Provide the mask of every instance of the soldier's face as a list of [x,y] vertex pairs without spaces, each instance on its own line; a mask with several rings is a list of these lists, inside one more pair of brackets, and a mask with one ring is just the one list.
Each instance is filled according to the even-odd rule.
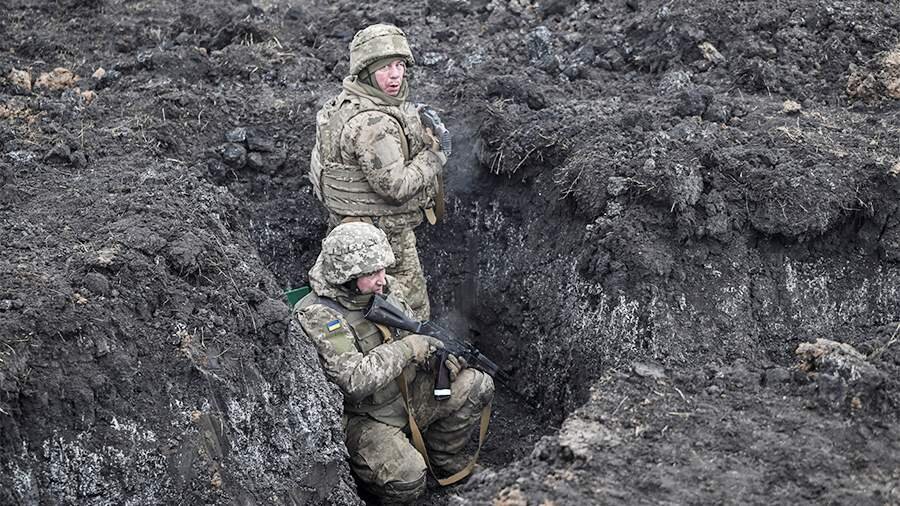
[[383,92],[391,96],[396,96],[400,91],[403,79],[405,75],[406,65],[403,59],[398,59],[377,70],[374,74],[376,83]]
[[363,294],[374,294],[372,293],[382,294],[386,283],[386,277],[385,270],[382,269],[374,273],[357,278],[356,282],[358,290]]

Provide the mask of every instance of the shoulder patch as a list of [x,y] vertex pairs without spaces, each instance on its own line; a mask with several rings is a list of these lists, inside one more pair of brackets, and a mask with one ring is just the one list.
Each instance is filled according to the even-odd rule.
[[331,321],[327,322],[326,326],[326,330],[329,332],[333,332],[340,329],[342,326],[340,319],[336,319]]

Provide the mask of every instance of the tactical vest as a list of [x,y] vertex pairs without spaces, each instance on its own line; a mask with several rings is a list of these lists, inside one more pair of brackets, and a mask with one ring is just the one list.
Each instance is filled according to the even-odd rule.
[[[345,412],[357,414],[368,414],[375,419],[393,426],[404,427],[408,420],[404,402],[396,381],[392,381],[361,401],[354,403],[349,401],[345,398],[344,406]],[[312,292],[298,302],[299,307],[304,308],[318,303],[335,310],[341,314],[354,334],[356,349],[365,355],[378,346],[385,342],[383,334],[373,323],[365,319],[362,310],[350,310],[333,300],[320,297]],[[411,363],[404,371],[409,379],[416,375],[415,365]],[[402,306],[396,298],[389,296],[388,301],[397,306]],[[391,329],[394,338],[400,338],[395,329]]]
[[413,104],[405,101],[402,106],[385,106],[376,104],[368,98],[344,91],[324,105],[317,115],[317,138],[311,159],[310,176],[317,196],[332,213],[342,217],[390,216],[411,213],[421,213],[421,209],[428,203],[429,197],[423,193],[402,204],[387,200],[373,189],[361,167],[354,163],[344,163],[340,143],[343,129],[354,116],[364,112],[375,111],[389,115],[398,122],[403,133],[401,140],[404,160],[408,161],[425,148],[425,131]]

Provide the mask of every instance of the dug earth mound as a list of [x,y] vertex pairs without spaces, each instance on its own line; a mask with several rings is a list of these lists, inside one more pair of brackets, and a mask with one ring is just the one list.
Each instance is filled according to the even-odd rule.
[[335,92],[347,68],[347,45],[356,30],[373,22],[393,22],[408,32],[416,57],[411,96],[436,107],[453,133],[454,153],[447,167],[448,218],[421,231],[420,245],[437,320],[472,340],[514,378],[499,390],[483,459],[488,467],[464,485],[430,492],[419,504],[653,504],[664,503],[887,504],[900,502],[900,263],[900,13],[891,2],[802,1],[785,4],[641,1],[603,2],[424,0],[391,5],[351,2],[131,2],[119,0],[44,3],[12,0],[0,20],[7,49],[0,56],[0,504],[363,504],[344,458],[339,394],[325,379],[309,343],[288,340],[285,289],[303,285],[325,231],[325,219],[306,178],[317,107]]

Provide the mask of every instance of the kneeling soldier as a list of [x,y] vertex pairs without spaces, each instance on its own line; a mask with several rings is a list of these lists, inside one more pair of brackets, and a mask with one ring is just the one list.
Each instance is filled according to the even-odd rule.
[[364,310],[374,293],[386,295],[391,303],[413,314],[406,303],[390,291],[392,280],[384,271],[396,261],[390,245],[383,231],[367,223],[353,222],[338,225],[322,242],[322,251],[308,275],[312,291],[295,306],[292,319],[292,337],[308,337],[315,345],[327,377],[340,388],[344,396],[345,434],[352,469],[366,488],[387,503],[406,503],[414,500],[425,491],[427,462],[410,440],[421,428],[425,449],[433,470],[439,474],[449,474],[470,468],[471,460],[461,454],[470,434],[492,399],[494,390],[493,379],[488,375],[467,366],[451,354],[447,361],[452,381],[452,396],[440,402],[433,397],[434,374],[427,370],[432,353],[444,344],[435,338],[389,329],[364,319]]

